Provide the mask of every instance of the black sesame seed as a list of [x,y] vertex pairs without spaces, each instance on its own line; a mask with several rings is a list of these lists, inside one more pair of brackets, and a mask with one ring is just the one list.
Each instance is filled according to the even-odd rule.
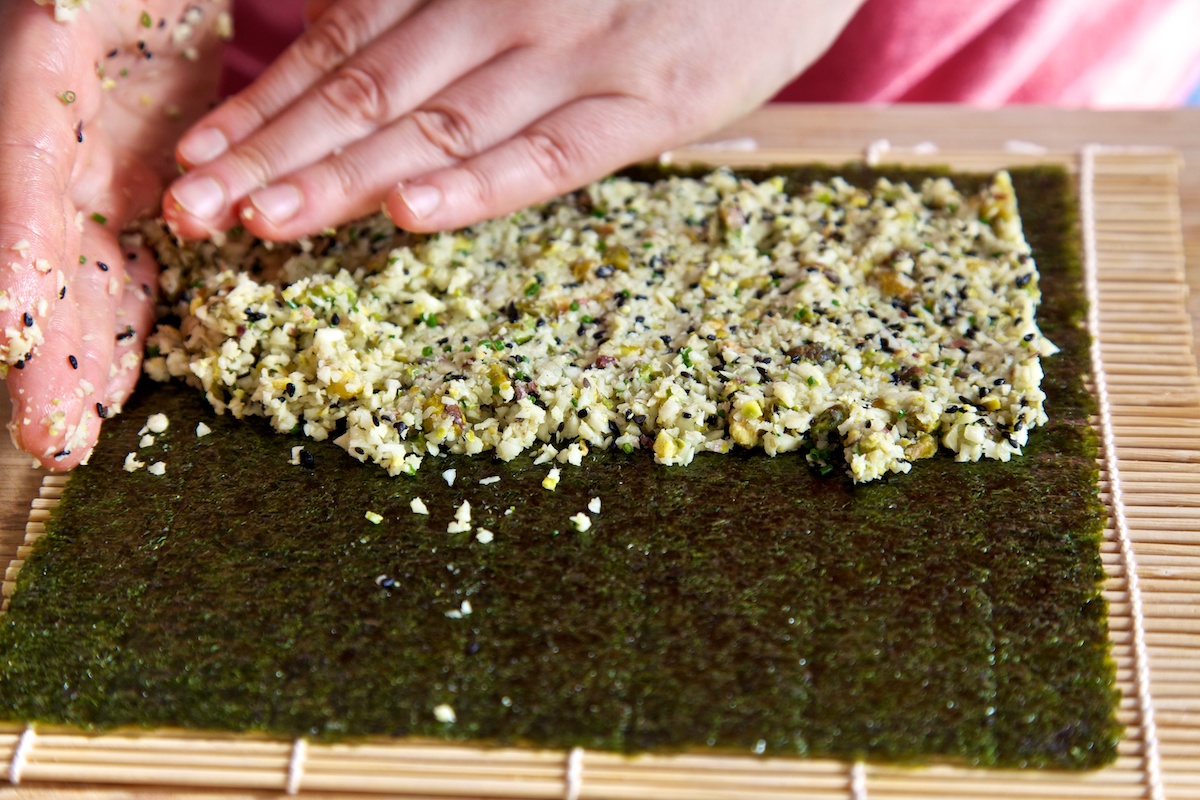
[[633,416],[633,421],[639,426],[643,425],[647,421],[647,416],[643,414],[638,414]]
[[78,361],[75,355],[68,355],[68,361],[72,368],[73,369],[78,369]]
[[18,360],[13,366],[17,369],[23,369],[25,366],[25,362],[22,360]]
[[997,386],[1001,386],[1005,383],[1004,379],[1000,378],[998,378],[993,381],[993,385]]
[[1029,284],[1033,276],[1032,273],[1025,273],[1016,277],[1015,282],[1016,287],[1023,288]]
[[109,271],[109,267],[106,263],[97,261],[97,265],[101,271],[105,271],[105,272]]
[[597,277],[604,278],[612,277],[616,269],[611,265],[605,263],[596,269],[596,273]]
[[75,132],[78,143],[83,143],[84,139],[83,132],[83,123],[84,122],[80,121],[75,128]]
[[34,318],[29,312],[25,312],[23,316],[23,321],[25,326],[28,327],[32,326],[34,323]]
[[294,397],[296,388],[294,383],[290,382],[286,384],[285,393],[290,397]]
[[64,286],[60,289],[59,296],[60,299],[65,299],[67,288],[68,287]]
[[354,451],[359,455],[365,455],[365,450],[361,447],[355,446]]
[[248,322],[252,323],[263,320],[269,316],[265,313],[256,311],[248,307],[243,311]]
[[114,48],[107,53],[107,58],[113,58],[119,55],[119,48]]
[[305,449],[303,449],[298,453],[300,465],[306,468],[313,468],[315,465],[315,459],[312,453]]
[[331,324],[337,327],[340,323],[340,316],[336,313],[334,313],[331,318]]
[[108,410],[106,406],[98,402],[95,405],[96,412],[98,416],[102,419],[107,418],[108,414]]
[[580,409],[576,412],[578,418],[582,419],[586,419],[589,414],[589,410],[586,408]]
[[1034,335],[1033,333],[1029,333],[1024,336],[1023,339],[1026,342],[1030,342],[1034,339]]

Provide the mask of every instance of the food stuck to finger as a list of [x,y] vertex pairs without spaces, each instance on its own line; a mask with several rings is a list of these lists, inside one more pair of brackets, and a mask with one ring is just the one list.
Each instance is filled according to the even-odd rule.
[[392,474],[413,474],[430,455],[492,451],[504,461],[534,447],[547,457],[578,464],[591,448],[649,449],[662,465],[688,465],[698,453],[760,447],[771,455],[799,451],[820,470],[844,469],[858,482],[902,472],[945,447],[960,461],[1012,458],[1046,419],[1040,359],[1057,351],[1037,328],[1038,274],[1022,232],[1010,176],[998,172],[975,194],[962,194],[947,178],[928,178],[917,187],[882,179],[866,190],[838,178],[792,189],[781,176],[752,181],[719,170],[704,177],[612,178],[537,207],[453,233],[419,236],[402,233],[381,215],[290,246],[266,245],[237,230],[223,243],[182,248],[158,225],[146,229],[165,266],[164,288],[182,322],[154,334],[146,370],[159,381],[178,376],[202,387],[218,411],[269,417],[275,429],[335,440],[358,460],[377,462]]

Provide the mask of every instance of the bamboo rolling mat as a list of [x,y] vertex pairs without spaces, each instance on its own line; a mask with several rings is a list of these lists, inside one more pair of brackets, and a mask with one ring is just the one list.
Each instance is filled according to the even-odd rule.
[[[1123,697],[1118,714],[1127,731],[1113,766],[1087,773],[974,769],[946,766],[912,768],[831,761],[697,755],[627,757],[608,753],[489,749],[413,741],[328,745],[266,738],[171,731],[91,735],[73,730],[0,726],[0,776],[13,783],[42,781],[169,788],[192,795],[198,790],[386,794],[409,797],[586,798],[873,798],[1200,798],[1200,390],[1186,312],[1176,156],[1168,152],[1086,149],[1081,154],[979,153],[890,154],[885,159],[910,164],[946,164],[965,172],[1028,164],[1061,163],[1079,174],[1084,243],[1092,305],[1094,385],[1101,400],[1102,491],[1112,513],[1102,549],[1114,660]],[[676,162],[703,161],[741,166],[848,161],[860,154],[787,150],[721,152],[700,148],[671,154]],[[4,603],[15,585],[15,575],[61,493],[66,478],[49,477],[33,504],[25,543],[5,575]]]

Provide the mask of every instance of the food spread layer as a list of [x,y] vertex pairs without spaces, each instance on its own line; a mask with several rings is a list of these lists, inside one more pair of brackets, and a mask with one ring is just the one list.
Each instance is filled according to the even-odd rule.
[[1000,172],[977,192],[964,196],[945,176],[910,185],[885,179],[863,189],[836,178],[791,190],[779,176],[756,181],[719,171],[699,178],[610,179],[544,205],[456,233],[408,237],[380,216],[292,246],[272,246],[236,232],[228,241],[181,250],[160,228],[149,232],[167,269],[163,282],[182,323],[159,328],[146,367],[154,378],[183,377],[202,385],[217,410],[269,417],[275,428],[321,439],[333,434],[344,449],[395,474],[413,474],[430,455],[492,451],[504,461],[533,448],[542,459],[578,464],[590,448],[651,449],[659,464],[689,464],[700,451],[727,453],[737,447],[761,448],[771,455],[798,450],[822,470],[841,465],[859,482],[903,472],[944,446],[963,461],[1019,455],[1031,429],[1046,422],[1040,357],[1056,352],[1034,320],[1040,294],[1037,270],[1023,236],[1010,177]]

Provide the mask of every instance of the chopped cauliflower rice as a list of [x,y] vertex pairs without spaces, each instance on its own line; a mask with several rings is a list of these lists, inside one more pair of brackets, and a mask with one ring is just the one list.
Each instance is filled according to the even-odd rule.
[[430,455],[492,452],[503,460],[553,445],[575,464],[591,448],[648,449],[661,464],[686,465],[699,453],[759,447],[771,455],[797,451],[821,469],[843,466],[856,482],[902,472],[944,447],[962,461],[1017,456],[1032,429],[1046,422],[1040,358],[1057,350],[1037,329],[1038,273],[1023,236],[1010,176],[998,172],[979,194],[964,197],[947,178],[928,179],[916,188],[883,180],[867,191],[837,178],[789,195],[782,177],[755,182],[721,169],[701,178],[667,177],[652,183],[613,177],[554,201],[457,232],[417,236],[399,231],[381,215],[293,245],[270,245],[237,230],[224,241],[183,248],[158,225],[145,230],[164,265],[163,286],[180,324],[162,325],[151,339],[146,371],[156,379],[182,378],[202,388],[217,411],[268,417],[276,429],[335,441],[356,459],[378,463],[392,474],[413,474]]

